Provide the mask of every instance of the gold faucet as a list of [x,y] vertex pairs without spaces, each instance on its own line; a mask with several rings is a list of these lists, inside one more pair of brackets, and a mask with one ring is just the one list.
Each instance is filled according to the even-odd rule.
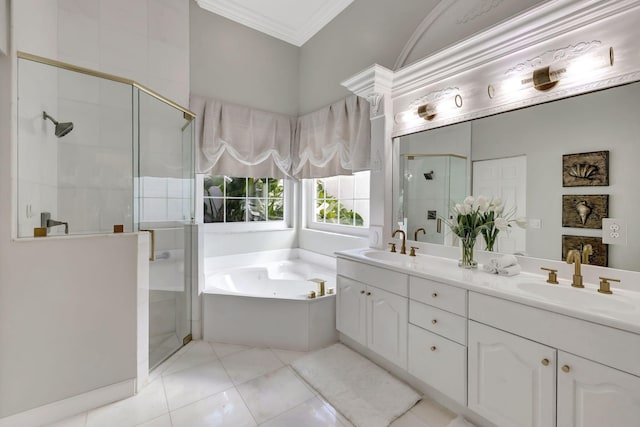
[[309,279],[309,281],[317,283],[319,286],[319,290],[316,295],[319,296],[325,296],[325,281],[324,279],[316,278],[311,278],[313,279]]
[[406,233],[402,230],[398,229],[393,232],[392,236],[394,239],[397,233],[401,233],[402,235],[402,242],[400,254],[406,254]]
[[566,260],[569,264],[573,263],[575,265],[575,269],[573,277],[572,286],[579,288],[584,288],[583,283],[583,278],[581,274],[581,256],[579,251],[575,249],[571,249],[567,254]]
[[593,253],[593,249],[591,244],[585,244],[582,250],[582,264],[590,264],[590,262],[589,258]]
[[426,231],[425,228],[421,227],[417,229],[416,229],[414,233],[414,241],[418,241],[418,232],[422,231],[421,232],[426,235]]

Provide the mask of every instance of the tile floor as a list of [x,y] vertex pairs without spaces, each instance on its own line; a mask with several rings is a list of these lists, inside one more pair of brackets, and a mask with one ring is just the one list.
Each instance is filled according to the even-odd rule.
[[[289,364],[306,353],[274,349],[254,348],[229,344],[194,341],[182,349],[152,372],[149,385],[135,396],[70,418],[50,425],[49,427],[93,427],[97,426],[114,427],[140,426],[151,427],[187,427],[207,426],[226,427],[258,426],[271,427],[348,427],[352,425],[293,371]],[[392,427],[446,427],[455,415],[432,401],[424,400],[393,423]]]

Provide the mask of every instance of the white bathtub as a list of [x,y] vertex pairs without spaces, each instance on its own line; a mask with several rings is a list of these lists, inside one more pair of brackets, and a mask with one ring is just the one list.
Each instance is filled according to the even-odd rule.
[[[318,284],[308,281],[313,278],[325,279],[325,289],[335,288],[335,260],[309,260],[306,253],[302,257],[278,261],[260,262],[242,267],[209,268],[204,289],[203,320],[203,336],[205,340],[257,346],[264,346],[301,351],[310,351],[337,341],[338,336],[335,326],[335,294],[311,299],[307,297],[310,291],[318,291]],[[246,259],[259,260],[265,256],[250,254]]]

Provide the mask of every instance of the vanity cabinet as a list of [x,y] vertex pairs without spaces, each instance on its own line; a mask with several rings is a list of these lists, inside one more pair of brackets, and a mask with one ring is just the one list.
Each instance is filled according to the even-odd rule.
[[338,259],[336,326],[339,331],[405,370],[407,366],[408,282],[407,275],[347,260]]
[[580,427],[612,426],[621,427],[638,427],[640,418],[640,379],[637,375],[640,339],[638,335],[497,298],[471,292],[469,297],[468,364],[469,408],[499,426]]
[[469,352],[468,407],[499,426],[538,427],[550,427],[555,425],[556,398],[555,393],[556,371],[556,350],[532,341],[469,320],[469,339],[468,344]]
[[557,412],[557,427],[565,426],[586,427],[600,427],[605,426],[628,427],[640,425],[640,378],[600,364],[563,352],[559,352],[558,359],[558,372],[557,391],[558,395]]
[[463,405],[467,402],[467,318],[467,291],[450,285],[410,275],[409,286],[409,327],[408,372],[417,378]]

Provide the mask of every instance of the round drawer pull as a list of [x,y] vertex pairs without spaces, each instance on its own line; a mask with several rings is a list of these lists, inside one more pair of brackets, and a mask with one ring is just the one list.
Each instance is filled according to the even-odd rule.
[[545,358],[541,360],[541,362],[543,366],[548,366],[550,362],[549,359]]
[[433,325],[434,323],[434,325],[438,323],[437,319],[433,319],[431,322]]
[[561,367],[562,371],[566,373],[570,372],[570,367],[567,365],[565,365]]
[[367,292],[366,295],[369,296],[371,295],[371,292]]
[[436,298],[438,295],[435,291],[431,296],[434,298]]
[[430,349],[433,353],[434,352],[437,350],[437,347],[435,346],[431,346]]
[[365,294],[365,291],[363,290],[360,291],[361,294]]

